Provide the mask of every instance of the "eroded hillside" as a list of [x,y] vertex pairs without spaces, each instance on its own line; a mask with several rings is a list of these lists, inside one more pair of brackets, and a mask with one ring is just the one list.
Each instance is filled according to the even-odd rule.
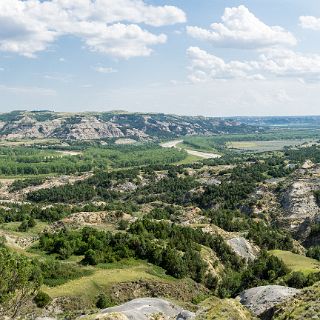
[[254,132],[258,131],[257,127],[243,124],[237,121],[227,120],[217,118],[191,117],[160,114],[145,114],[120,112],[100,113],[56,113],[47,111],[41,112],[26,112],[22,111],[5,114],[0,114],[0,138],[8,139],[43,138],[51,138],[81,140],[86,140],[110,138],[132,138],[140,140],[147,140],[164,137],[168,138],[187,135],[225,133],[241,133]]

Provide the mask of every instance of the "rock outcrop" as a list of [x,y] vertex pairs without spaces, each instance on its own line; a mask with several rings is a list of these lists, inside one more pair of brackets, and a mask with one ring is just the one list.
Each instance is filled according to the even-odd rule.
[[251,261],[255,260],[260,251],[259,248],[251,244],[249,241],[242,237],[236,237],[229,240],[227,240],[228,245],[232,248],[237,255],[243,258],[247,261]]
[[246,290],[241,293],[238,298],[241,304],[245,305],[255,316],[260,316],[277,305],[294,296],[299,293],[298,289],[276,285],[267,285],[253,288]]
[[[156,298],[139,298],[126,303],[119,306],[106,309],[101,312],[103,314],[110,315],[116,313],[124,316],[131,320],[144,320],[159,319],[167,320],[171,319],[184,320],[194,319],[195,314],[186,310],[165,300]],[[99,319],[112,319],[110,318],[96,318]]]
[[283,208],[284,215],[281,219],[283,225],[294,234],[295,234],[298,239],[303,240],[307,237],[310,232],[310,228],[312,224],[320,220],[320,208],[315,199],[314,191],[319,190],[320,186],[320,179],[312,175],[308,178],[300,178],[294,181],[282,195],[281,203]]
[[48,111],[38,112],[17,111],[9,114],[0,114],[0,138],[5,139],[48,138],[52,138],[76,140],[86,140],[110,138],[134,138],[134,140],[150,140],[154,138],[165,138],[187,135],[243,132],[254,132],[260,128],[218,118],[191,117],[160,114],[146,114],[119,112],[97,113],[56,113]]

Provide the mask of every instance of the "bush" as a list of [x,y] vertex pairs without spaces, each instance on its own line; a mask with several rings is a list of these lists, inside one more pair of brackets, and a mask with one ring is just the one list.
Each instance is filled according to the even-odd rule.
[[287,281],[288,286],[300,289],[306,286],[307,284],[308,279],[307,278],[302,272],[293,272],[290,276]]
[[18,230],[20,232],[24,232],[28,231],[29,227],[28,225],[28,221],[26,220],[25,220],[19,225]]
[[29,217],[31,218],[27,221],[28,225],[28,228],[32,228],[36,226],[36,222],[33,217]]
[[126,230],[128,228],[129,224],[130,223],[126,220],[122,219],[119,221],[118,228],[120,230]]
[[320,246],[312,246],[314,247],[310,247],[307,252],[307,256],[309,257],[320,261]]
[[48,305],[51,301],[52,300],[50,296],[46,293],[42,291],[39,291],[36,296],[35,296],[33,300],[37,306],[37,307],[42,308],[43,308]]
[[209,287],[209,289],[214,291],[217,287],[218,283],[218,281],[217,277],[213,276],[210,272],[205,279],[205,284],[208,289]]
[[100,309],[106,308],[111,306],[113,305],[109,298],[103,293],[101,293],[100,295],[99,293],[98,299],[97,297],[96,307]]

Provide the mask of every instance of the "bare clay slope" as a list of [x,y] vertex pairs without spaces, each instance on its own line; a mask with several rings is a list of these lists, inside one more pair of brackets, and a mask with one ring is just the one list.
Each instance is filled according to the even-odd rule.
[[125,138],[146,139],[170,137],[176,137],[186,135],[205,134],[247,132],[254,132],[258,129],[253,126],[244,125],[239,122],[215,118],[193,117],[159,114],[147,114],[118,112],[100,113],[56,113],[48,111],[37,112],[16,111],[8,114],[0,114],[0,138],[4,139],[43,138],[49,138],[85,140],[108,138]]

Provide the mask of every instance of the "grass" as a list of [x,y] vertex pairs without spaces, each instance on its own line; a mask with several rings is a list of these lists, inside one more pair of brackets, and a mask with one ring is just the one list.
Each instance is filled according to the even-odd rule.
[[293,252],[278,250],[274,250],[270,251],[270,253],[275,256],[282,260],[285,264],[291,271],[298,272],[302,272],[307,275],[311,273],[318,272],[320,272],[320,262],[314,259],[308,258],[308,257],[292,253]]
[[226,320],[234,319],[241,320],[253,320],[257,318],[250,314],[249,310],[240,304],[240,302],[234,299],[220,299],[216,297],[211,297],[206,300],[200,304],[203,310],[200,314],[199,319]]
[[203,158],[196,156],[188,154],[186,158],[175,163],[177,165],[190,164],[198,161],[203,160]]
[[56,139],[9,139],[7,140],[1,140],[0,145],[1,146],[14,146],[27,145],[42,144],[52,145],[60,143],[60,140]]
[[227,147],[231,149],[235,149],[243,151],[261,152],[272,151],[282,150],[285,146],[297,146],[301,145],[306,142],[310,142],[310,140],[272,140],[268,141],[233,141],[227,142]]
[[[164,281],[163,277],[159,276],[159,271],[154,269],[154,266],[140,260],[138,263],[128,262],[122,262],[122,266],[120,269],[118,264],[114,264],[110,266],[112,268],[95,268],[95,272],[91,275],[70,281],[62,285],[50,288],[44,285],[43,290],[53,298],[62,296],[75,297],[80,296],[87,301],[91,301],[102,291],[106,291],[113,285],[117,283],[140,280],[140,279],[151,280]],[[165,277],[166,281],[173,281],[171,278]]]
[[42,232],[48,225],[48,223],[40,221],[41,220],[36,220],[36,224],[35,227],[31,228],[26,232],[20,232],[19,233],[18,228],[21,223],[22,222],[14,222],[4,223],[0,225],[0,229],[7,231],[8,231],[14,235],[17,236],[23,237],[27,236],[31,236],[36,235]]
[[183,142],[178,144],[177,147],[184,149],[194,150],[195,151],[217,153],[217,151],[214,147],[214,138],[212,137],[192,136],[194,137],[184,137]]

